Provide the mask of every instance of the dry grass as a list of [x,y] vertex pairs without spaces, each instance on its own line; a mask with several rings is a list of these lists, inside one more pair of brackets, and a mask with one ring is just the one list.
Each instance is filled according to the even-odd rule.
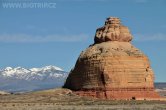
[[41,91],[35,92],[22,94],[2,95],[0,97],[0,110],[166,110],[166,102],[164,101],[120,101],[106,100],[92,99],[78,96],[72,93],[70,90],[66,89],[52,89],[50,90]]

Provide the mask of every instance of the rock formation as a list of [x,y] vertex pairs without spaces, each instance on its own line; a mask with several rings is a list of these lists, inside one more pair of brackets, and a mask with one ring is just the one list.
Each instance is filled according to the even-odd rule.
[[90,45],[86,50],[81,53],[74,67],[71,71],[65,83],[64,88],[68,88],[72,90],[79,95],[105,99],[123,99],[128,100],[132,99],[141,100],[148,100],[160,98],[158,94],[154,90],[154,75],[149,62],[148,57],[139,50],[133,46],[130,42],[132,40],[132,36],[128,28],[122,25],[119,18],[113,17],[109,17],[106,21],[104,26],[96,30],[96,34],[94,40],[94,44]]
[[108,17],[105,23],[105,26],[102,27],[97,29],[95,37],[95,43],[99,43],[109,41],[115,41],[124,42],[128,42],[132,40],[132,36],[129,31],[129,29],[125,26],[121,25],[119,18],[111,17],[109,19]]

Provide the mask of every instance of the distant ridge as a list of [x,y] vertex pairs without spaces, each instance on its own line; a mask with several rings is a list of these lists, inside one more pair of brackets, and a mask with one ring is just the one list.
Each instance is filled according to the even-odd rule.
[[166,91],[166,82],[156,82],[154,83],[155,87],[155,88],[160,89],[165,89]]

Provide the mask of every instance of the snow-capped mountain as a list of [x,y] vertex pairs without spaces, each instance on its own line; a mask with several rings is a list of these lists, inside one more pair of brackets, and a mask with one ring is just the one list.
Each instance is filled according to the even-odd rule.
[[60,87],[63,85],[66,78],[68,74],[68,73],[64,71],[60,68],[55,66],[45,66],[47,67],[38,68],[34,68],[28,69],[20,67],[13,68],[11,67],[7,67],[3,69],[0,69],[0,90],[3,90],[11,92],[17,92],[30,91],[42,89],[46,89],[51,88]]
[[30,80],[42,80],[47,78],[51,78],[66,77],[66,75],[64,71],[60,68],[55,66],[47,66],[42,68],[37,68],[27,69],[20,67],[13,68],[11,67],[7,67],[4,69],[0,70],[0,75],[1,77],[10,78],[19,79],[32,81]]

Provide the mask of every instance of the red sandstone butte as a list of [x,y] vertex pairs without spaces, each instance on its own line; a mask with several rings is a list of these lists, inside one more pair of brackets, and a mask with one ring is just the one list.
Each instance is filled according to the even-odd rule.
[[140,50],[133,46],[130,42],[133,38],[128,28],[122,25],[119,18],[113,17],[109,17],[106,21],[104,26],[96,30],[96,34],[94,40],[94,44],[90,45],[86,50],[81,53],[76,63],[74,68],[71,70],[69,75],[63,87],[73,90],[77,94],[83,96],[87,96],[96,98],[107,99],[128,100],[132,99],[139,100],[153,100],[161,98],[154,90],[154,74],[150,66],[150,63],[147,56],[143,54]]

